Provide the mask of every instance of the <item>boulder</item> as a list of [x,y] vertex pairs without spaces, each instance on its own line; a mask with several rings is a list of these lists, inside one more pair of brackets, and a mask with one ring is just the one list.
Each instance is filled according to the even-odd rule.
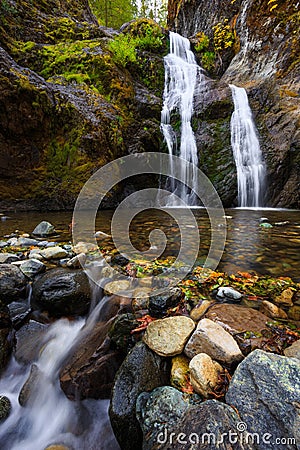
[[156,353],[162,356],[173,356],[182,353],[182,352],[187,341],[196,326],[192,319],[185,316],[175,316],[163,319],[159,319],[150,323],[143,338],[144,342]]
[[[235,372],[226,395],[226,402],[233,406],[239,411],[240,419],[245,422],[249,433],[257,433],[261,438],[265,435],[269,437],[269,443],[260,442],[259,449],[266,450],[270,448],[270,442],[274,442],[275,438],[294,438],[298,443],[300,439],[300,421],[299,410],[300,388],[300,361],[295,358],[288,358],[259,350],[255,350],[240,364]],[[295,450],[298,446],[294,443],[286,443],[283,448]]]
[[242,360],[243,356],[236,342],[231,335],[227,332],[218,324],[206,318],[199,321],[197,328],[188,341],[184,350],[185,353],[190,359],[200,353],[206,353],[214,359],[229,366]]
[[152,439],[156,443],[152,447],[153,450],[178,450],[189,449],[214,450],[218,449],[223,450],[227,449],[242,450],[253,450],[253,447],[242,440],[238,439],[239,435],[237,431],[240,421],[241,421],[235,410],[228,405],[215,400],[208,400],[198,405],[192,406],[186,410],[175,426],[168,428],[168,420],[166,417],[166,425],[163,430],[156,433],[154,428],[153,433],[155,434]]
[[174,388],[169,386],[155,388],[151,393],[145,392],[141,393],[138,398],[136,404],[136,415],[143,432],[143,450],[150,450],[155,447],[157,434],[173,428],[191,405],[188,398],[185,395]]
[[140,450],[142,445],[142,432],[136,417],[136,402],[140,393],[144,392],[148,392],[158,387],[168,384],[169,381],[167,361],[150,350],[143,342],[138,342],[127,356],[117,373],[112,393],[109,412],[111,422],[114,433],[122,449],[123,450]]
[[196,392],[206,398],[210,397],[209,396],[219,384],[219,375],[224,371],[221,365],[215,361],[208,355],[204,353],[200,353],[193,357],[189,364],[190,374],[190,380],[193,387]]
[[48,328],[48,326],[39,322],[33,321],[35,320],[30,320],[27,324],[22,327],[15,333],[14,346],[14,355],[17,361],[24,364],[32,363],[38,359],[40,352],[44,344],[43,338]]
[[111,393],[112,388],[115,375],[124,358],[124,355],[111,346],[111,341],[108,335],[111,325],[111,320],[105,323],[99,321],[90,332],[88,328],[79,342],[69,357],[64,363],[60,372],[60,380],[61,388],[69,399],[73,400],[78,398],[83,399],[87,398],[102,399],[109,398]]
[[0,264],[0,302],[7,304],[22,297],[24,297],[26,289],[27,284],[27,280],[25,276],[18,267],[10,264]]
[[56,268],[48,271],[33,282],[32,297],[31,303],[33,307],[37,307],[46,310],[54,316],[59,317],[65,315],[81,315],[87,313],[91,299],[91,291],[89,281],[85,273],[81,270],[71,270],[60,268]]
[[55,229],[53,225],[50,223],[46,221],[42,221],[36,226],[32,233],[34,235],[43,237],[52,235],[55,233]]
[[12,327],[10,316],[8,307],[0,304],[0,373],[4,369],[9,359],[12,347],[9,337]]

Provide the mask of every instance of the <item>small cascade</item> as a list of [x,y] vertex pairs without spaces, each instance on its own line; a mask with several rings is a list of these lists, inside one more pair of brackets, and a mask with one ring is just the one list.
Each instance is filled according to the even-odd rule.
[[[197,83],[200,77],[200,83],[204,79],[201,68],[197,64],[193,53],[190,49],[190,43],[188,39],[183,37],[176,33],[170,31],[170,53],[164,58],[165,74],[165,84],[163,100],[164,100],[161,115],[161,128],[170,156],[176,155],[194,164],[195,170],[192,175],[194,186],[197,182],[197,174],[196,169],[198,163],[197,148],[194,134],[191,122],[193,111],[194,96]],[[186,203],[189,205],[195,204],[195,195],[187,188],[186,183],[180,183],[173,178],[168,180],[167,184],[170,190]],[[180,133],[181,137],[180,142],[180,149],[177,148],[177,134],[174,128],[171,124],[171,117],[174,112],[179,112],[181,126]],[[187,180],[187,174],[183,173],[180,180]],[[176,206],[176,202],[175,204],[166,206]]]
[[[60,319],[50,325],[43,339],[43,345],[39,358],[32,367],[24,367],[13,359],[0,380],[0,393],[10,399],[12,406],[12,412],[2,425],[0,422],[0,441],[2,450],[43,450],[53,444],[64,445],[68,448],[75,450],[91,449],[96,448],[100,450],[119,450],[111,429],[108,417],[108,410],[109,400],[98,400],[70,401],[60,388],[59,375],[62,366],[83,336],[91,332],[96,323],[100,319],[102,307],[109,301],[109,297],[103,297],[86,319],[82,318],[76,320]],[[24,406],[19,405],[19,395],[27,379],[31,379],[29,386],[26,391],[26,402]]]
[[266,171],[258,138],[258,133],[252,115],[248,100],[247,92],[244,88],[229,85],[231,89],[234,103],[234,110],[231,120],[231,144],[237,170],[238,194],[238,206],[243,207],[259,207],[263,206],[263,197],[265,182]]

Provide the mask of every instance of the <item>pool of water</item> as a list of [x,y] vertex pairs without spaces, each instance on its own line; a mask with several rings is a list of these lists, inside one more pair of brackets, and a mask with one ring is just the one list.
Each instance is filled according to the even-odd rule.
[[[255,271],[260,274],[265,274],[275,276],[289,276],[300,283],[300,211],[296,210],[261,209],[236,209],[226,209],[226,244],[222,258],[218,266],[218,270],[233,273],[239,271]],[[132,221],[129,229],[131,242],[139,250],[144,251],[149,248],[149,234],[151,230],[159,228],[164,232],[167,238],[167,245],[163,256],[177,255],[181,244],[181,235],[178,225],[172,216],[181,213],[171,208],[170,213],[158,210],[146,210],[136,215]],[[29,212],[7,213],[7,218],[1,215],[0,228],[0,238],[15,231],[31,233],[35,226],[42,220],[47,220],[55,225],[58,234],[53,239],[59,241],[72,240],[69,225],[72,219],[72,212]],[[204,209],[192,209],[197,223],[201,243],[199,253],[199,262],[204,261],[208,253],[211,237],[211,225],[207,214]],[[111,234],[111,221],[114,211],[101,211],[97,217],[95,229]],[[262,217],[268,218],[273,228],[261,228],[259,222]],[[124,222],[124,232],[126,232],[126,216]],[[285,222],[282,226],[274,224]],[[122,230],[122,220],[119,224]]]

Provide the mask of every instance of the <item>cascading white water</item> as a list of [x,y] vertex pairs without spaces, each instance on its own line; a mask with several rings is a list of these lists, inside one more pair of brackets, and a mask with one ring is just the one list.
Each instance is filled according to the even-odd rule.
[[[201,68],[197,64],[193,53],[190,49],[190,43],[188,39],[181,36],[174,32],[170,32],[170,53],[164,58],[165,74],[165,84],[161,117],[161,129],[168,148],[170,156],[175,155],[180,157],[194,164],[195,169],[192,174],[193,178],[193,183],[197,184],[197,175],[196,168],[198,163],[197,148],[191,122],[193,111],[193,106],[195,90],[198,78],[203,79]],[[175,179],[169,180],[170,188],[173,193],[190,205],[195,204],[195,195],[187,188],[186,183],[179,184]],[[171,124],[171,116],[173,112],[178,112],[180,116],[181,128],[180,150],[177,149],[177,135]],[[183,173],[181,179],[187,181],[187,174]],[[175,204],[167,206],[177,206]]]
[[81,337],[92,329],[101,314],[101,309],[107,300],[105,296],[97,305],[88,318],[75,320],[61,319],[53,323],[48,329],[43,340],[44,344],[39,357],[35,364],[37,375],[32,382],[25,407],[19,404],[18,397],[21,389],[29,375],[30,369],[19,364],[13,359],[0,380],[0,394],[8,397],[12,405],[12,410],[9,416],[0,426],[0,446],[2,450],[43,450],[51,444],[60,444],[74,450],[120,450],[110,427],[107,411],[109,400],[86,400],[78,402],[68,400],[60,388],[59,379],[59,372],[63,363]]
[[234,105],[234,110],[231,120],[231,144],[237,170],[238,194],[238,206],[243,207],[258,207],[263,206],[263,192],[265,184],[265,179],[266,171],[259,142],[257,130],[252,116],[252,112],[249,105],[247,93],[245,89],[231,84],[230,86],[232,93]]

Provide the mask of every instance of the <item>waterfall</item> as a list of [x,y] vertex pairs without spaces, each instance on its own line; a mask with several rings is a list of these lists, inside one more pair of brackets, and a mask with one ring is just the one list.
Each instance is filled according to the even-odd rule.
[[[163,106],[161,114],[161,128],[170,156],[175,155],[180,157],[194,164],[195,170],[192,175],[194,186],[197,182],[197,175],[196,170],[198,162],[197,149],[195,138],[191,123],[195,90],[197,82],[197,78],[203,79],[201,68],[197,64],[193,53],[190,49],[190,43],[188,39],[181,36],[174,32],[170,32],[170,53],[164,58],[165,74],[165,83],[163,99]],[[172,192],[189,205],[195,204],[196,199],[194,193],[190,191],[184,183],[178,183],[175,178],[168,180],[168,185]],[[179,113],[180,125],[180,149],[177,148],[177,132],[171,124],[172,113]],[[187,181],[187,173],[182,173],[181,179]]]
[[238,194],[238,206],[243,207],[258,207],[263,206],[263,193],[265,182],[265,178],[266,172],[260,147],[257,130],[254,122],[248,100],[247,94],[245,89],[233,85],[229,85],[231,89],[234,103],[234,110],[231,120],[231,144],[237,170]]
[[[59,373],[62,365],[82,337],[91,330],[101,314],[101,309],[107,298],[103,298],[94,309],[87,319],[81,318],[76,320],[60,319],[50,325],[43,339],[43,346],[38,359],[33,367],[35,375],[27,368],[18,363],[13,359],[0,380],[0,394],[8,397],[12,405],[12,410],[9,416],[0,426],[0,445],[2,450],[43,450],[52,444],[63,445],[73,450],[95,449],[104,450],[118,450],[119,446],[116,442],[111,429],[108,417],[108,410],[109,400],[96,400],[88,399],[80,402],[76,401],[70,401],[61,390],[59,380]],[[18,399],[21,390],[30,373],[31,381],[25,406],[20,405]]]

